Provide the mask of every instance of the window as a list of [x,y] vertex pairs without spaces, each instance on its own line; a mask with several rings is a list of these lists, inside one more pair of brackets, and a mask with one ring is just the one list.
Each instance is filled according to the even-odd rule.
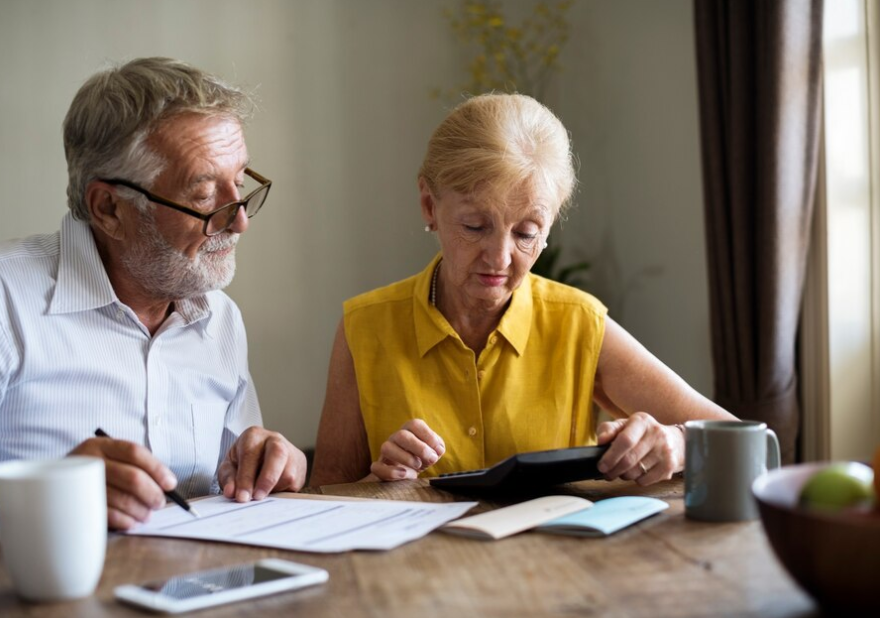
[[804,459],[867,459],[880,442],[880,266],[880,115],[878,80],[880,76],[880,10],[872,0],[836,0],[833,7],[826,5],[824,29],[824,166],[814,224],[811,263],[808,269],[802,335],[804,365],[801,374],[805,417],[803,437]]

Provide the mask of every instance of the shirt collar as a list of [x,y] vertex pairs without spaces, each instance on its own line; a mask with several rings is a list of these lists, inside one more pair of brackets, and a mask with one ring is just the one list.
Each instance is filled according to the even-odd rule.
[[60,254],[56,286],[48,309],[50,314],[63,314],[99,308],[119,301],[113,289],[99,255],[90,226],[85,222],[74,219],[70,212],[63,218],[60,235]]
[[183,319],[185,325],[193,324],[202,321],[203,331],[208,337],[216,338],[216,330],[215,321],[211,319],[212,313],[207,295],[200,295],[198,296],[181,300],[175,302],[175,311],[179,313]]
[[[90,225],[86,222],[74,219],[71,213],[67,213],[62,220],[60,236],[60,255],[56,285],[49,306],[49,314],[61,314],[92,310],[112,304],[124,305],[116,295],[99,254]],[[211,309],[206,295],[201,295],[175,302],[175,311],[181,314],[185,325],[205,320],[204,331],[208,336],[213,335],[210,326]]]
[[420,357],[424,357],[427,352],[447,337],[459,338],[455,332],[437,308],[431,304],[430,299],[431,284],[436,267],[443,255],[438,253],[425,269],[417,276],[414,284],[413,311],[418,349]]
[[[442,254],[437,254],[427,267],[416,278],[414,285],[413,310],[418,350],[421,357],[447,337],[461,339],[439,310],[430,303],[430,292],[433,275],[438,264],[442,258]],[[531,291],[531,274],[523,278],[520,286],[514,291],[509,305],[496,330],[500,334],[509,342],[519,356],[524,352],[529,336],[532,318],[533,302]]]

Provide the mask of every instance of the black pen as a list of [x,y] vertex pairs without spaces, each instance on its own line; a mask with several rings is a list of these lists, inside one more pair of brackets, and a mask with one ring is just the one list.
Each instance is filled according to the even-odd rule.
[[[175,491],[173,490],[164,492],[167,498],[174,502],[194,517],[198,518],[200,515],[190,504]],[[97,428],[94,433],[98,437],[102,437],[111,438],[108,434],[100,428]]]

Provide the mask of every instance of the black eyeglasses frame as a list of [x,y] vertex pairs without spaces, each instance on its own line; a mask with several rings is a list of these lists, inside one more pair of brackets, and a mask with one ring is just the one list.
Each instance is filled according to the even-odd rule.
[[[203,232],[206,236],[213,236],[225,232],[232,224],[237,216],[239,209],[243,207],[248,218],[255,216],[262,208],[273,182],[250,168],[246,168],[243,172],[261,185],[255,189],[247,196],[239,200],[228,203],[208,213],[204,213],[155,194],[128,180],[115,178],[111,179],[98,179],[102,182],[113,185],[123,186],[144,195],[149,201],[165,206],[197,218],[204,221]],[[212,218],[225,209],[229,212],[221,229],[209,233],[208,228]],[[248,203],[261,192],[266,192],[257,209],[252,212],[248,211]]]

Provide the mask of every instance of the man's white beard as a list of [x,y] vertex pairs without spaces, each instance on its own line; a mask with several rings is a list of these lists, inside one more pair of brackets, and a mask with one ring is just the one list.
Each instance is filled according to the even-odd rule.
[[[122,263],[132,277],[155,298],[171,301],[181,300],[201,295],[209,291],[223,289],[231,283],[235,272],[235,246],[240,235],[225,233],[208,238],[200,247],[195,259],[191,259],[168,243],[159,231],[152,214],[141,214],[141,225],[136,242],[129,246],[122,258]],[[217,257],[214,252],[232,247],[232,251],[221,257]]]

